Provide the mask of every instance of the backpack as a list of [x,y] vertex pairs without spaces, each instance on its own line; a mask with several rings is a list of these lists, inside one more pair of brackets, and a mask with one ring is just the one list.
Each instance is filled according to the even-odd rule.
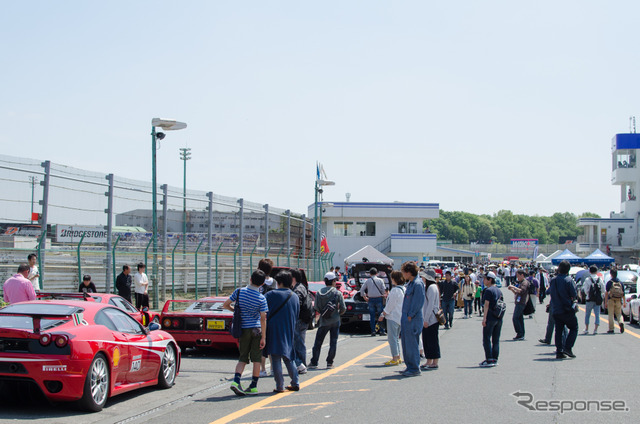
[[496,301],[496,303],[492,311],[491,311],[496,318],[501,319],[502,319],[506,311],[506,304],[502,296]]
[[338,292],[334,298],[335,298],[335,302],[332,300],[328,301],[324,306],[320,314],[322,318],[327,319],[329,318],[338,307],[338,296],[341,294]]
[[532,280],[529,280],[529,284],[528,291],[529,294],[535,296],[536,292],[536,287]]
[[621,282],[620,284],[619,280],[618,282],[613,282],[611,286],[610,293],[612,298],[617,299],[622,299],[624,295],[624,289]]
[[307,323],[311,322],[313,314],[313,303],[312,298],[310,294],[307,289],[307,293],[300,304],[300,309],[299,318],[302,322]]
[[603,302],[601,290],[599,282],[601,282],[600,281],[599,277],[598,279],[594,281],[593,278],[589,277],[592,281],[592,285],[590,287],[588,295],[589,295],[589,301],[592,301],[596,303],[596,305],[600,306]]

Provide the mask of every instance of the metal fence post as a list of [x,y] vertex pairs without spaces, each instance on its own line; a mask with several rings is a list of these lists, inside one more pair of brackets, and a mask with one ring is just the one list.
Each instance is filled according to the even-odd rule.
[[112,257],[113,277],[113,282],[114,294],[116,291],[116,282],[117,278],[116,265],[116,248],[121,236],[119,235],[118,235],[114,244],[113,243],[112,252]]
[[[44,291],[44,279],[46,262],[45,258],[46,252],[46,244],[47,228],[48,214],[49,192],[51,173],[51,162],[47,160],[40,165],[44,168],[44,180],[40,183],[43,188],[43,199],[38,203],[42,206],[42,210],[40,223],[43,235],[41,241],[38,246],[39,273],[40,289]],[[41,248],[44,244],[44,250]]]
[[253,248],[250,255],[250,273],[252,273],[254,269],[253,266],[253,256],[258,244],[257,240],[256,243]]
[[[303,263],[306,257],[306,217],[303,213],[302,217],[302,249],[301,247]],[[300,252],[298,255],[298,259],[300,259]],[[307,267],[308,269],[308,264]]]
[[[269,247],[269,206],[270,205],[266,204],[262,207],[265,209],[265,251],[268,251]],[[265,256],[266,258],[266,253]]]
[[178,239],[173,249],[172,250],[172,255],[171,253],[172,259],[172,300],[176,299],[175,298],[175,251],[178,246],[180,242],[180,237],[177,237]]
[[242,280],[243,262],[243,250],[244,228],[244,201],[241,197],[237,202],[239,205],[239,227],[240,225],[239,234],[239,242],[240,264],[240,270],[239,274],[240,276],[240,280]]
[[162,292],[161,297],[162,301],[166,301],[166,285],[167,263],[168,230],[168,218],[167,214],[168,208],[168,185],[164,183],[161,187],[163,194],[162,202],[163,210],[163,231],[162,262],[163,266],[162,275]]
[[287,220],[287,239],[286,246],[288,254],[287,257],[287,266],[289,267],[291,266],[290,261],[291,240],[290,235],[291,237],[291,212],[290,210],[286,210]]
[[234,291],[237,287],[237,262],[236,257],[238,252],[239,252],[241,246],[239,243],[238,246],[234,252],[233,261],[234,259]]
[[148,250],[150,246],[153,241],[153,235],[152,237],[147,245],[145,249],[144,261],[145,267],[145,271],[148,267],[147,264]]
[[211,259],[212,255],[212,240],[213,218],[213,193],[208,191],[207,196],[209,200],[208,207],[208,229],[207,236],[208,240],[207,245],[207,252],[208,256],[207,263],[207,296],[211,296],[211,267],[212,263]]
[[204,239],[202,239],[197,248],[195,252],[195,258],[194,256],[195,264],[195,298],[198,299],[198,253],[204,241]]
[[215,257],[216,277],[216,282],[215,293],[217,297],[219,293],[219,277],[218,262],[218,258],[219,252],[223,244],[223,242],[221,242],[217,250],[216,249]]
[[78,270],[79,284],[81,284],[83,280],[82,276],[81,265],[81,255],[80,248],[86,233],[84,231],[78,244],[77,249],[77,258]]
[[[114,174],[109,174],[105,177],[108,181],[109,185],[108,191],[104,194],[108,197],[107,205],[107,209],[105,209],[105,213],[107,213],[107,245],[106,282],[105,293],[111,293],[111,276],[112,268],[111,264],[113,260],[112,255],[112,250],[113,210],[114,184]],[[115,283],[114,288],[115,290]]]

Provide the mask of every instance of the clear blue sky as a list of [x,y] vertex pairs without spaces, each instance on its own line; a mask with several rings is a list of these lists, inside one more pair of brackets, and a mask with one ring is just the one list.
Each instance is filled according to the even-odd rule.
[[188,129],[168,134],[159,152],[159,182],[181,187],[182,169],[177,148],[191,146],[193,158],[189,163],[189,187],[304,212],[312,201],[316,159],[322,162],[335,187],[327,188],[325,200],[342,200],[348,191],[352,201],[403,201],[440,203],[442,209],[492,214],[503,208],[519,213],[547,215],[559,211],[608,213],[619,208],[618,188],[610,185],[611,166],[610,149],[612,135],[629,130],[629,115],[640,114],[637,29],[640,2],[634,1],[369,1],[171,1],[56,1],[3,2],[0,18],[2,100],[0,104],[0,144],[4,154],[31,157],[135,179],[150,180],[150,122],[152,117],[171,117],[188,123]]

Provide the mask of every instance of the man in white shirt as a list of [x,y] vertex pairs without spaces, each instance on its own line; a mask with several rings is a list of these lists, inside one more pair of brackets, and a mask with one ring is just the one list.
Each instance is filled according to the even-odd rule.
[[29,273],[27,278],[30,280],[36,293],[40,292],[39,277],[39,271],[37,265],[36,266],[37,260],[37,256],[33,253],[28,255]]
[[140,262],[137,266],[137,272],[134,276],[134,286],[135,294],[136,308],[140,310],[145,307],[149,308],[148,285],[148,278],[145,272],[145,264]]

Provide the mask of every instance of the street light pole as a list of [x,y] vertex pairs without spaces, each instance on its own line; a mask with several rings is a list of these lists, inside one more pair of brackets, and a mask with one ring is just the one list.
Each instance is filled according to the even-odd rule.
[[158,232],[157,225],[157,185],[156,162],[157,140],[164,140],[165,134],[161,132],[156,132],[156,127],[159,127],[166,131],[170,131],[183,129],[187,127],[186,123],[176,121],[171,119],[153,118],[151,123],[152,125],[152,130],[151,134],[152,138],[152,231],[153,253],[152,276],[153,280],[153,304],[154,308],[158,308],[158,296],[159,294],[157,273],[158,275],[158,243],[157,236]]
[[37,176],[29,176],[29,180],[31,184],[31,217],[30,221],[32,225],[34,221],[34,219],[33,221],[34,207],[34,189],[35,185],[38,181],[38,180]]
[[180,148],[180,158],[184,163],[183,191],[183,254],[187,255],[186,254],[186,238],[187,220],[186,197],[186,177],[187,161],[191,159],[191,148]]

